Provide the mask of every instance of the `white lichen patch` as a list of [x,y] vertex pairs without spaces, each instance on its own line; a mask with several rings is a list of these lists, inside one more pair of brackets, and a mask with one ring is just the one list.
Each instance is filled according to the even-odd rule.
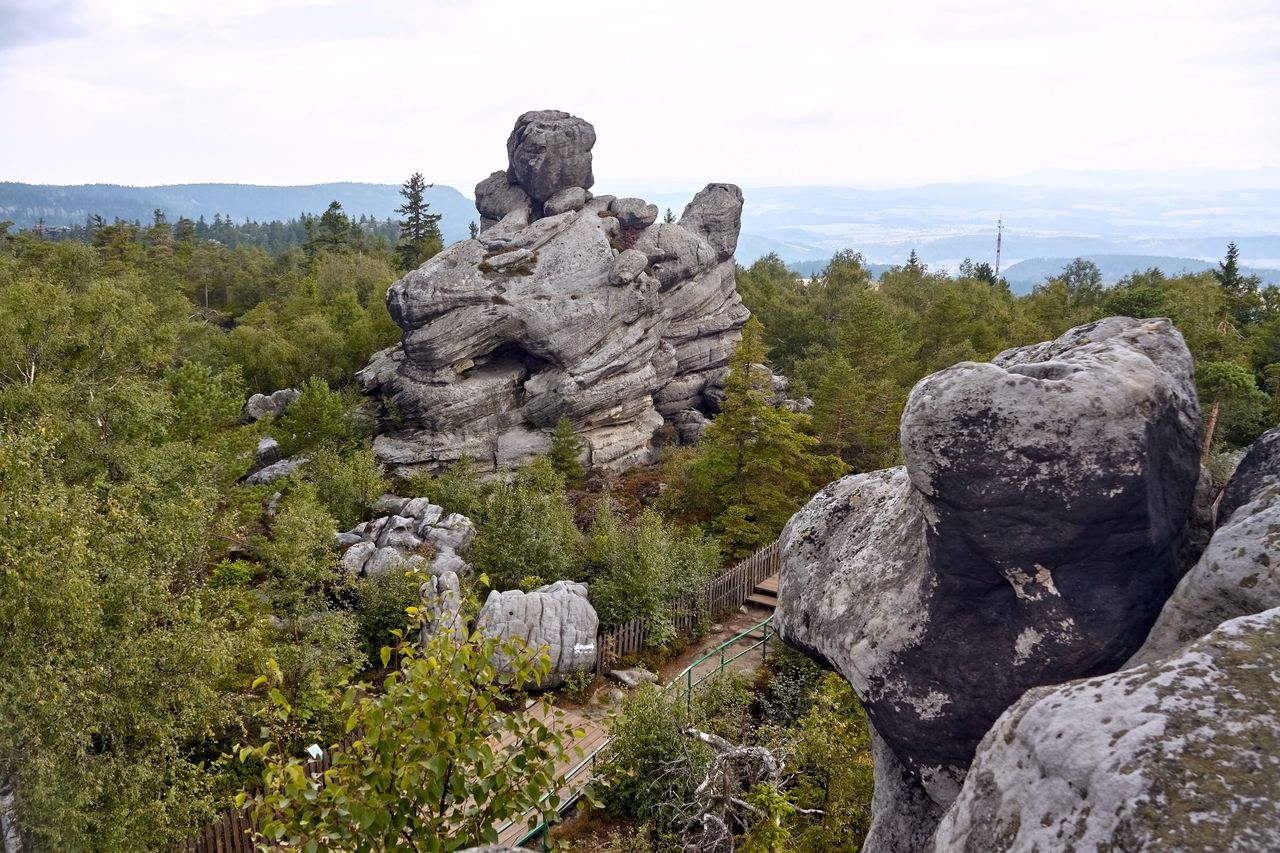
[[1015,641],[1015,665],[1021,665],[1027,662],[1043,638],[1042,634],[1033,627],[1026,627],[1018,636]]

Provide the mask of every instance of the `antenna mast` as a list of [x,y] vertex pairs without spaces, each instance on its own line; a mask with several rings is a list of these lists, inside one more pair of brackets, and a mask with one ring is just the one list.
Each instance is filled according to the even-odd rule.
[[998,280],[999,276],[1001,257],[1002,229],[1003,231],[1002,219],[998,219],[998,226],[994,276]]

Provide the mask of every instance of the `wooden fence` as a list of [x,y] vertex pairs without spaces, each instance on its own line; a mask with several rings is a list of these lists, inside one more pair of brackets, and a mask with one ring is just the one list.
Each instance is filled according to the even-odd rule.
[[[684,633],[692,631],[703,618],[712,619],[741,607],[757,584],[779,571],[778,541],[774,541],[709,582],[700,595],[683,596],[670,603],[673,624],[677,632]],[[618,659],[637,653],[643,649],[649,634],[649,625],[642,619],[635,619],[611,629],[601,629],[598,638],[597,675],[601,675]]]

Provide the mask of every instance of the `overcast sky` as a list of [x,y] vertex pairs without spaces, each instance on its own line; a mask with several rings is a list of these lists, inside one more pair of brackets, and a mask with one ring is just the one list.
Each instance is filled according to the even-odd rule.
[[850,0],[846,2],[522,0],[0,0],[0,181],[151,184],[205,181],[292,184],[345,180],[400,183],[413,171],[465,191],[505,162],[504,141],[517,114],[529,109],[566,109],[596,126],[595,173],[600,191],[682,189],[717,180],[750,186],[816,184],[865,186],[1012,176],[1043,169],[1099,170],[1280,169],[1280,4],[1273,0],[1019,0]]

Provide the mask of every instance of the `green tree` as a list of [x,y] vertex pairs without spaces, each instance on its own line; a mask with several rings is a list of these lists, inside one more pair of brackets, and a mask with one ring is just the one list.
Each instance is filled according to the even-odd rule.
[[402,270],[413,270],[443,249],[443,241],[438,225],[442,215],[429,213],[429,205],[424,199],[425,190],[433,185],[426,183],[421,173],[415,172],[402,187],[400,191],[406,202],[395,210],[403,216],[400,226],[400,237],[396,251]]
[[1215,278],[1227,296],[1227,308],[1232,320],[1238,328],[1243,328],[1257,321],[1261,305],[1259,295],[1260,279],[1256,276],[1244,276],[1239,272],[1239,251],[1234,241],[1228,244],[1225,258],[1213,272]]
[[353,238],[353,224],[338,201],[334,200],[320,217],[308,239],[307,247],[309,254],[316,254],[323,251],[348,251],[352,248]]
[[566,416],[561,416],[554,428],[551,447],[548,454],[553,468],[564,477],[567,484],[572,487],[579,487],[584,479],[584,472],[580,458],[586,446],[574,430],[572,424]]
[[[394,651],[401,661],[375,695],[366,689],[348,691],[343,704],[348,715],[346,730],[359,738],[332,751],[332,767],[320,778],[306,776],[302,760],[273,741],[241,749],[241,760],[253,757],[265,762],[262,791],[239,798],[253,807],[262,836],[272,844],[285,843],[306,850],[335,849],[355,851],[450,851],[497,841],[500,824],[533,813],[533,823],[558,811],[564,779],[556,767],[576,752],[563,741],[583,734],[568,729],[546,695],[533,707],[507,711],[510,689],[545,678],[551,666],[545,653],[475,634],[458,643],[449,632],[432,636],[420,649],[415,642],[401,642]],[[287,722],[293,706],[270,684],[279,722]],[[382,662],[390,662],[393,649],[383,648]],[[512,661],[506,668],[494,666],[498,658]]]
[[744,326],[742,339],[732,357],[720,413],[712,422],[702,440],[700,455],[687,467],[667,502],[692,519],[706,522],[718,538],[727,557],[743,557],[775,538],[791,515],[822,486],[848,469],[837,457],[816,454],[817,439],[806,433],[808,417],[770,405],[762,326],[754,318]]

